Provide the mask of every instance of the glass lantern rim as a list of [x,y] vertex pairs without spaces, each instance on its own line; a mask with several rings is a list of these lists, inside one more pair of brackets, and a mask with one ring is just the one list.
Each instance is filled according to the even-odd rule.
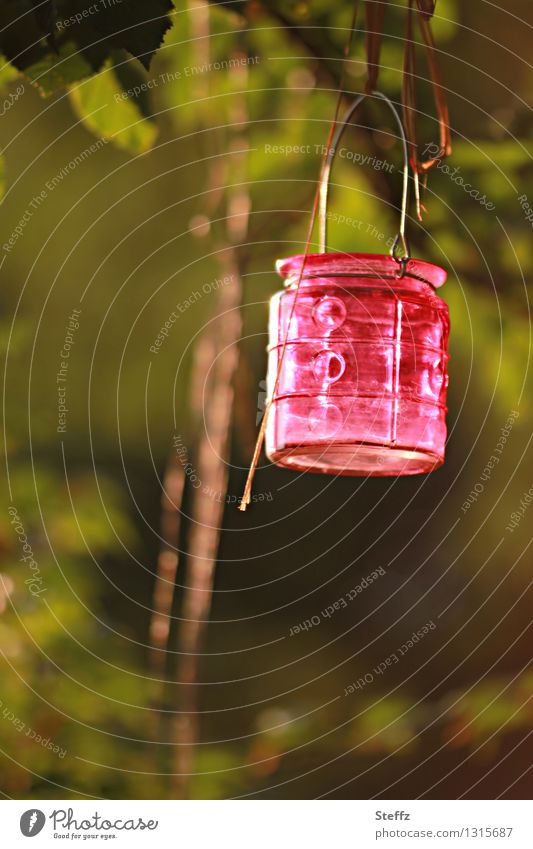
[[404,284],[410,279],[427,283],[437,289],[445,283],[448,273],[438,265],[421,260],[411,258],[407,262],[402,276],[398,262],[388,254],[381,254],[354,252],[327,252],[304,255],[300,254],[276,260],[276,269],[279,275],[289,282],[299,275],[302,264],[305,260],[304,272],[302,282],[310,278],[321,277],[326,278],[330,275],[348,279],[352,276],[360,279],[381,277],[385,280],[396,279]]

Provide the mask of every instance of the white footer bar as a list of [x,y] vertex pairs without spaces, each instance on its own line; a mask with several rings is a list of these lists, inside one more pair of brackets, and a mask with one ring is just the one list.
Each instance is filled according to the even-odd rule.
[[527,801],[365,801],[351,800],[329,801],[162,801],[158,800],[122,801],[11,801],[0,802],[0,845],[6,847],[31,846],[37,847],[84,845],[127,847],[192,847],[200,849],[322,849],[367,849],[371,847],[408,847],[412,849],[436,849],[440,847],[515,847],[533,849],[533,826],[531,822],[531,804]]

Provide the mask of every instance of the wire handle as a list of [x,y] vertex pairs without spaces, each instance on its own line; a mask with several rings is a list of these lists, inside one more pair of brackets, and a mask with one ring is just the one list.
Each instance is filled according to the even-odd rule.
[[321,176],[319,191],[319,250],[322,254],[327,252],[327,215],[331,170],[340,140],[353,115],[363,100],[369,96],[379,98],[388,105],[394,116],[401,138],[404,157],[402,197],[401,205],[400,226],[390,251],[391,256],[399,263],[402,277],[410,257],[410,249],[406,231],[406,223],[408,200],[409,172],[409,153],[406,133],[399,113],[392,101],[385,95],[377,90],[360,94],[354,101],[338,124],[327,153],[325,164]]

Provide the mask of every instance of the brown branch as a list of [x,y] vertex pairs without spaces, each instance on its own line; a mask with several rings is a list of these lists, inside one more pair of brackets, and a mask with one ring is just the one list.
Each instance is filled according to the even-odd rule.
[[[191,400],[194,415],[200,434],[194,457],[195,470],[201,485],[192,491],[191,518],[187,565],[187,583],[184,593],[182,614],[178,640],[179,656],[176,677],[181,686],[178,710],[173,723],[173,739],[175,743],[173,796],[186,799],[190,794],[190,779],[194,769],[194,755],[199,733],[198,718],[198,683],[203,645],[212,602],[214,577],[223,516],[228,477],[230,437],[234,393],[233,383],[238,363],[238,343],[241,327],[242,270],[238,250],[239,243],[245,239],[248,227],[250,198],[246,186],[247,140],[246,135],[247,114],[244,95],[235,93],[233,100],[234,114],[230,120],[233,136],[229,147],[241,151],[232,157],[233,175],[226,175],[227,218],[225,243],[218,251],[224,277],[228,282],[217,290],[213,318],[207,324],[201,336],[197,350]],[[245,91],[247,74],[245,66],[239,66],[235,79],[236,92]]]
[[[183,594],[183,613],[179,639],[180,657],[176,674],[178,682],[182,682],[177,718],[171,724],[172,739],[176,742],[174,795],[186,796],[193,751],[197,736],[196,717],[196,688],[202,639],[211,604],[212,587],[227,481],[227,464],[225,460],[228,449],[232,402],[232,379],[236,361],[236,342],[239,331],[240,279],[236,269],[232,248],[223,245],[220,253],[222,266],[233,283],[218,290],[214,321],[209,324],[196,342],[190,385],[190,404],[193,433],[200,433],[205,422],[205,432],[192,448],[191,457],[202,485],[200,490],[192,490],[190,543],[187,554],[187,585]],[[162,544],[157,563],[150,634],[152,668],[162,678],[157,701],[163,708],[165,695],[164,672],[172,672],[168,657],[168,649],[172,626],[172,614],[178,569],[178,548],[181,526],[181,509],[186,486],[185,458],[174,449],[169,457],[163,484],[161,528]],[[192,38],[199,66],[209,64],[209,9],[205,0],[190,0]],[[207,177],[206,211],[211,214],[225,197],[226,172],[223,159],[212,158]],[[199,75],[195,80],[195,96],[201,102],[210,94],[206,75]],[[201,137],[205,144],[212,145],[217,133],[204,133]],[[232,224],[228,229],[232,236],[236,235]]]
[[208,363],[202,379],[197,385],[205,390],[204,428],[199,443],[196,458],[196,473],[201,485],[193,491],[191,509],[191,527],[188,550],[187,585],[185,589],[179,636],[179,656],[177,678],[181,685],[179,712],[175,720],[173,738],[177,744],[175,752],[175,794],[180,798],[187,798],[193,763],[194,748],[198,737],[198,725],[197,718],[198,680],[202,648],[212,600],[214,576],[227,487],[229,438],[233,400],[232,382],[237,362],[237,342],[240,329],[240,279],[230,260],[224,273],[232,275],[232,282],[222,289],[216,305],[217,316],[210,324],[206,332],[216,343],[213,360]]
[[365,37],[367,61],[367,83],[366,90],[370,92],[374,90],[377,86],[380,64],[380,56],[384,25],[385,7],[381,2],[370,2],[367,0],[364,7],[365,11],[365,22],[366,28]]
[[[407,13],[410,17],[412,4],[416,1],[416,8],[430,73],[439,128],[439,154],[426,162],[420,160],[414,132],[411,137],[415,146],[413,157],[413,166],[416,174],[429,171],[442,158],[450,155],[452,151],[448,109],[436,55],[436,51],[431,29],[431,21],[436,5],[436,0],[408,0]],[[311,56],[319,61],[319,71],[326,74],[336,87],[338,78],[327,57],[336,46],[324,41],[325,35],[318,29],[319,36],[315,36],[316,26],[309,29],[298,25],[276,6],[262,4],[265,11],[283,25],[293,38],[300,42]],[[379,60],[383,34],[386,4],[385,0],[364,0],[366,56],[368,70],[366,88],[371,91],[377,87],[379,80]],[[407,78],[413,72],[408,69],[413,66],[415,46],[411,36],[406,39],[405,48],[403,91],[411,92],[413,96],[404,101],[404,115],[414,108],[414,81]],[[415,119],[414,113],[409,120],[413,126]],[[417,198],[417,208],[420,213],[420,204]]]
[[427,171],[433,167],[442,157],[449,156],[452,151],[448,108],[444,92],[439,68],[435,54],[435,45],[429,20],[424,15],[420,15],[419,19],[421,32],[426,46],[426,52],[432,81],[439,126],[440,151],[439,156],[420,164],[420,170]]
[[[179,559],[178,548],[181,526],[181,513],[186,481],[183,458],[173,449],[169,456],[163,482],[163,491],[161,501],[162,512],[160,526],[160,531],[163,542],[158,557],[153,594],[152,613],[149,632],[151,647],[151,663],[154,673],[163,678],[168,665],[168,649],[172,620],[172,610],[174,599]],[[191,28],[199,65],[208,64],[209,56],[209,15],[207,4],[201,0],[191,0]],[[197,98],[202,101],[208,93],[203,75],[198,75],[194,80]],[[164,682],[162,679],[157,699],[161,707],[164,697]],[[211,179],[212,186],[217,187],[218,181]],[[217,166],[216,160],[213,160],[213,168]]]

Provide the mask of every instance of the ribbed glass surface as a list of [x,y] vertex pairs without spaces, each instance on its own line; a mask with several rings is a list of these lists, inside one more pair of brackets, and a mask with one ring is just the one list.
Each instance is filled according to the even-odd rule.
[[[450,324],[447,305],[433,291],[444,282],[446,273],[436,266],[412,260],[406,271],[420,279],[396,277],[398,267],[391,257],[355,254],[320,254],[307,257],[304,276],[295,302],[295,289],[302,260],[301,256],[278,262],[278,270],[287,279],[286,290],[275,295],[271,303],[268,390],[273,397],[266,434],[266,452],[273,462],[290,468],[342,475],[404,475],[430,471],[443,462],[446,436],[447,343]],[[284,348],[283,364],[274,396],[276,377]]]

